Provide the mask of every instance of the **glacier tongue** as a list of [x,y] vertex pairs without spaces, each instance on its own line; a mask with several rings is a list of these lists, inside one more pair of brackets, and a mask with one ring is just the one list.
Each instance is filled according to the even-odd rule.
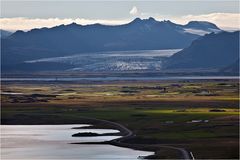
[[27,61],[24,63],[28,63],[49,62],[62,63],[74,65],[74,68],[68,70],[73,71],[137,71],[142,70],[146,71],[147,70],[156,71],[161,69],[162,61],[167,57],[181,50],[179,49],[169,49],[171,50],[167,50],[133,51],[118,51],[98,53],[79,54],[63,57],[58,57],[39,59],[35,60]]

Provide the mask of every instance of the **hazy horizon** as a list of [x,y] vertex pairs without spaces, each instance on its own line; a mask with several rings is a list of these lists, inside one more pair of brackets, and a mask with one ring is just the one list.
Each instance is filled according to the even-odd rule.
[[211,0],[213,1],[205,0],[200,2],[196,1],[177,1],[173,0],[169,1],[114,1],[81,1],[83,0],[69,2],[64,0],[59,1],[57,4],[51,0],[38,1],[34,0],[22,1],[24,0],[12,0],[8,1],[4,0],[1,3],[1,16],[0,21],[1,25],[1,29],[13,31],[18,30],[29,30],[34,28],[51,27],[63,24],[69,24],[74,22],[82,25],[98,23],[110,25],[115,25],[128,23],[137,17],[144,19],[152,17],[159,21],[168,20],[178,24],[185,24],[191,21],[207,21],[215,24],[222,29],[229,30],[235,30],[240,28],[239,2],[234,0],[235,1]]

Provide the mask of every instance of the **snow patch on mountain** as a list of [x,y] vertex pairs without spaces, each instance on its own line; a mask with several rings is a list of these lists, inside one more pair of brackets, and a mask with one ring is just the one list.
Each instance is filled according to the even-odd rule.
[[190,28],[185,28],[184,31],[185,33],[189,33],[198,35],[202,36],[206,34],[208,34],[212,32],[217,33],[221,31],[221,30],[216,29],[212,29],[210,28],[207,30],[196,29]]

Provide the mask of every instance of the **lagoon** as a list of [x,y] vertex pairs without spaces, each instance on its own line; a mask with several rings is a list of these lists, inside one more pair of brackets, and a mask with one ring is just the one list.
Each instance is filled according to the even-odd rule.
[[78,159],[85,160],[92,159],[90,160],[107,159],[136,159],[140,156],[145,156],[153,154],[152,152],[139,151],[131,149],[102,144],[97,145],[77,144],[72,144],[70,143],[85,142],[101,142],[111,140],[120,137],[118,136],[109,136],[87,137],[72,137],[72,134],[83,132],[91,132],[100,134],[105,133],[115,133],[119,132],[118,130],[106,129],[72,129],[75,127],[80,127],[89,126],[86,124],[81,124],[79,125],[1,125],[1,158],[4,159]]
[[88,81],[112,81],[144,81],[167,80],[224,80],[239,79],[239,77],[237,76],[156,76],[152,77],[147,76],[145,77],[67,77],[49,78],[44,77],[25,78],[1,78],[1,81],[4,82],[26,81],[41,82],[63,82]]

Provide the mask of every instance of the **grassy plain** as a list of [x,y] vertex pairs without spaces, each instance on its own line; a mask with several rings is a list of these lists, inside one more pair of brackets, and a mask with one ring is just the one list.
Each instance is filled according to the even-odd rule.
[[[83,123],[87,121],[82,117],[87,117],[103,119],[117,122],[124,125],[135,133],[136,137],[130,139],[125,143],[147,145],[151,147],[162,145],[168,145],[186,148],[189,151],[193,152],[195,158],[222,159],[230,158],[235,159],[239,159],[239,84],[237,80],[187,80],[183,81],[132,81],[96,82],[87,83],[79,82],[44,82],[40,83],[30,82],[3,82],[1,92],[1,118],[2,124],[58,124]],[[176,151],[163,149],[157,152],[158,157],[163,158],[176,158]]]

